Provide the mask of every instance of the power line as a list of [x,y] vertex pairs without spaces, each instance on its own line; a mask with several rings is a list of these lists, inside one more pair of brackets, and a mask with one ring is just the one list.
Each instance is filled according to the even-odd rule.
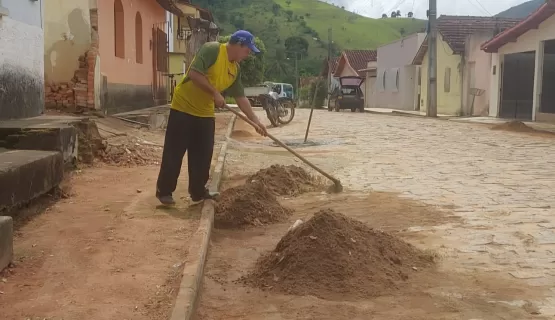
[[482,11],[488,15],[491,16],[493,16],[480,2],[479,0],[473,0],[476,2],[472,2],[472,0],[467,0],[469,3],[478,9]]
[[397,11],[400,5],[401,5],[407,0],[398,0],[396,4],[392,7],[392,11]]

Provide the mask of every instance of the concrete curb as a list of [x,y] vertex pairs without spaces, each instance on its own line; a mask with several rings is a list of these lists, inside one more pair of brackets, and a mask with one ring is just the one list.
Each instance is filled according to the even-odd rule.
[[0,216],[0,272],[5,268],[9,266],[13,259],[13,221],[12,217],[6,216]]
[[[215,202],[210,200],[204,202],[201,212],[201,216],[199,226],[197,230],[190,239],[189,254],[183,270],[182,277],[176,301],[170,320],[190,320],[194,318],[199,294],[202,287],[202,281],[207,254],[214,221]],[[224,167],[227,150],[228,141],[235,124],[236,116],[233,115],[227,129],[226,138],[221,147],[209,187],[210,191],[217,191],[220,185]]]

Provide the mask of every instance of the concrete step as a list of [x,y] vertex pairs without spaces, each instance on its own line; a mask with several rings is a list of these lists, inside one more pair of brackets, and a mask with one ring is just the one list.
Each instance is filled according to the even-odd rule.
[[11,217],[5,216],[0,216],[0,271],[7,267],[12,261],[13,257],[13,221]]
[[44,194],[61,183],[64,175],[64,161],[62,153],[53,151],[23,150],[12,150],[0,149],[0,211],[8,210],[26,203]]
[[64,161],[68,164],[73,164],[78,156],[78,131],[76,127],[82,120],[78,118],[64,122],[50,119],[49,118],[34,118],[5,121],[0,121],[0,148],[30,150],[57,151],[63,153]]

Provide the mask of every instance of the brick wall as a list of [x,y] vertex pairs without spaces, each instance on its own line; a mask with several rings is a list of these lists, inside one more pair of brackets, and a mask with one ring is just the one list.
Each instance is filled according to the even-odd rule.
[[92,37],[91,47],[85,54],[79,57],[79,68],[75,71],[74,76],[70,82],[54,83],[49,83],[45,85],[45,104],[47,108],[62,109],[66,111],[73,112],[83,111],[87,109],[95,109],[95,94],[94,90],[96,61],[98,54],[98,13],[96,8],[90,10],[90,17]]

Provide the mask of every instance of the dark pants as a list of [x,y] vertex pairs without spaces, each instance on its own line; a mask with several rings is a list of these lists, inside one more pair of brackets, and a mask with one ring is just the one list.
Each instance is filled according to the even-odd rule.
[[178,177],[179,177],[183,158],[186,152],[188,156],[189,194],[193,200],[201,200],[205,194],[210,172],[211,161],[213,153],[215,124],[215,118],[206,118],[193,116],[186,113],[171,109],[170,112],[166,132],[160,171],[157,183],[157,196],[163,196],[172,195],[176,188]]

